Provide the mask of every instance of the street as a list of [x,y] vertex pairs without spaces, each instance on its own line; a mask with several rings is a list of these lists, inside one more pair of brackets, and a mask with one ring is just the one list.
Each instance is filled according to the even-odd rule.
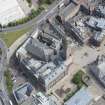
[[[2,51],[2,55],[0,65],[0,75],[1,77],[0,80],[1,78],[0,83],[1,89],[3,93],[5,98],[5,102],[6,104],[4,105],[10,105],[9,102],[8,92],[7,92],[5,80],[4,76],[4,72],[7,68],[7,62],[6,64],[7,60],[7,49],[8,51],[6,44],[5,46],[4,40],[3,42],[0,38],[0,47]],[[7,102],[8,102],[8,103],[7,104]]]

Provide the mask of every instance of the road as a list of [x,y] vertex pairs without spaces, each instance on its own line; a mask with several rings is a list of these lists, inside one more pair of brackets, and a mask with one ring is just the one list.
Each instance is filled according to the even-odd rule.
[[4,76],[4,72],[7,68],[7,62],[6,64],[7,60],[7,53],[8,49],[5,43],[3,43],[5,42],[0,39],[0,47],[2,51],[2,55],[0,65],[0,74],[1,78],[0,81],[1,89],[4,95],[5,99],[3,98],[5,100],[4,104],[5,102],[5,105],[10,105],[9,102],[8,92],[7,92],[5,80]]
[[55,2],[51,5],[48,7],[47,11],[48,12],[44,11],[39,15],[33,19],[24,24],[12,27],[3,28],[1,33],[6,32],[11,32],[16,31],[21,29],[22,31],[22,29],[34,27],[39,24],[48,17],[51,16],[52,16],[53,13],[57,12],[58,6],[62,4],[65,0],[55,0]]

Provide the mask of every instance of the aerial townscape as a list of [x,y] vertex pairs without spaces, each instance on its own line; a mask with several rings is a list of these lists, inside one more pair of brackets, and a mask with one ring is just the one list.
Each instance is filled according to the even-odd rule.
[[105,105],[105,0],[0,0],[0,105]]

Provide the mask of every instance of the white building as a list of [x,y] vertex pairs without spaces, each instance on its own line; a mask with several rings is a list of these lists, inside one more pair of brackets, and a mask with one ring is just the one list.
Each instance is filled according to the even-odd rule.
[[25,15],[23,11],[18,3],[18,1],[16,0],[0,0],[0,23],[3,25],[5,25],[12,21],[14,21],[21,18],[25,17]]

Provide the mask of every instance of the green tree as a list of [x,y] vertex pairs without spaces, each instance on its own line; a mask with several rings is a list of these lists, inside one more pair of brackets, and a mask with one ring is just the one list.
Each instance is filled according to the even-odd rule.
[[82,77],[84,74],[84,72],[80,70],[80,71],[75,74],[72,80],[73,83],[77,85],[78,88],[81,88],[83,85]]

